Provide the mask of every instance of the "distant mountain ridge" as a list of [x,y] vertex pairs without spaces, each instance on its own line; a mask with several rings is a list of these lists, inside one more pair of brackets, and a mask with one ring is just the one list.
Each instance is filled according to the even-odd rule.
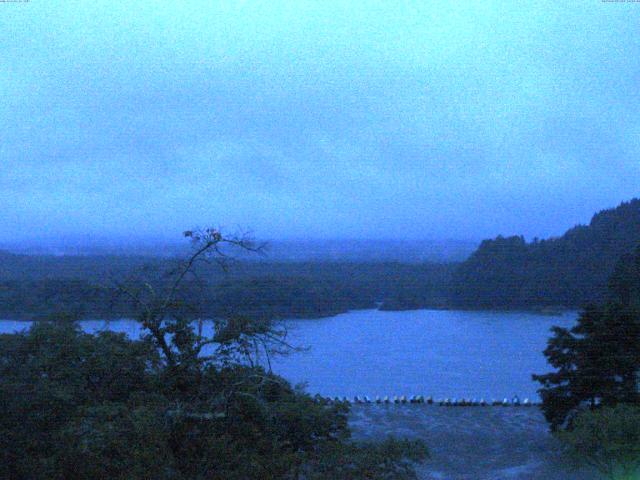
[[[306,241],[274,243],[268,256],[256,261],[240,261],[227,274],[212,266],[199,273],[208,285],[203,311],[212,316],[240,313],[275,318],[295,318],[327,316],[353,309],[373,308],[377,305],[386,310],[405,310],[425,308],[502,309],[531,309],[543,307],[581,307],[590,302],[599,302],[605,299],[609,275],[640,245],[640,199],[633,200],[595,214],[589,225],[573,227],[560,237],[526,242],[522,236],[502,237],[483,241],[477,249],[465,242],[377,241]],[[48,314],[60,311],[77,313],[81,318],[116,318],[128,315],[127,305],[116,303],[110,279],[120,278],[147,265],[161,269],[173,261],[164,250],[153,258],[129,251],[127,255],[17,255],[0,250],[0,318],[45,318]],[[455,257],[465,261],[456,264]]]
[[608,278],[613,271],[617,262],[622,256],[631,252],[640,244],[640,199],[635,198],[630,201],[621,203],[618,207],[600,211],[593,216],[589,225],[573,227],[560,237],[526,243],[522,236],[502,237],[483,241],[475,252],[465,261],[460,264],[453,274],[451,290],[451,304],[455,307],[492,308],[523,308],[545,306],[580,307],[589,302],[602,301],[606,295]]
[[[268,241],[264,256],[240,251],[232,251],[233,255],[247,261],[276,262],[395,262],[416,264],[426,262],[445,263],[463,261],[477,248],[478,242],[469,240],[384,240],[380,239],[370,240],[339,239],[325,240],[282,240]],[[141,242],[91,241],[89,238],[63,241],[35,244],[0,245],[0,254],[13,252],[26,255],[73,256],[126,256],[167,258],[174,257],[183,257],[190,252],[189,242]]]

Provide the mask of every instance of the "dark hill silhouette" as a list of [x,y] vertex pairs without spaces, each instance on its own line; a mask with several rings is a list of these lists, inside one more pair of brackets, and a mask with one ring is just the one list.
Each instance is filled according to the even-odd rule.
[[550,306],[580,307],[589,302],[601,302],[606,295],[608,279],[620,258],[634,250],[640,243],[640,199],[633,199],[612,209],[604,210],[594,215],[588,226],[577,226],[569,230],[561,237],[527,243],[522,236],[504,237],[483,241],[477,250],[454,271],[451,292],[451,306],[483,308],[522,308]]
[[[621,258],[620,275],[628,275],[622,266],[631,261],[623,255],[633,252],[640,243],[640,200],[634,199],[615,208],[596,213],[588,226],[576,226],[560,237],[527,243],[522,236],[504,237],[483,241],[477,250],[463,263],[418,263],[329,261],[283,261],[239,262],[225,275],[216,269],[202,271],[200,276],[207,283],[202,310],[207,316],[219,316],[231,312],[275,318],[316,317],[331,315],[352,309],[381,307],[386,310],[402,310],[426,308],[529,309],[541,307],[582,307],[585,303],[605,301],[608,279]],[[158,269],[172,259],[135,256],[103,255],[71,256],[13,255],[0,251],[0,318],[44,318],[59,311],[76,313],[82,318],[102,318],[126,316],[130,314],[127,305],[115,302],[110,280],[123,277],[146,264]]]

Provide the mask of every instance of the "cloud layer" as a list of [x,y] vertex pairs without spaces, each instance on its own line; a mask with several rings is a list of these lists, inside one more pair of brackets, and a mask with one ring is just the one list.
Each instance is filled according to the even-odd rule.
[[0,88],[3,92],[0,109],[0,241],[32,238],[36,229],[45,238],[74,234],[172,238],[181,230],[197,224],[241,225],[253,228],[260,237],[373,238],[480,238],[499,234],[556,235],[577,222],[587,222],[593,212],[640,194],[640,5],[631,3],[573,2],[383,2],[171,2],[68,2],[53,6],[39,2],[3,4],[0,19]]

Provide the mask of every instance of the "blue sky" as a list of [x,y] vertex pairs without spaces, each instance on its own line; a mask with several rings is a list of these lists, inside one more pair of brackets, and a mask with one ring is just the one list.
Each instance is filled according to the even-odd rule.
[[640,195],[640,4],[587,1],[344,2],[210,2],[31,1],[27,3],[0,3],[0,241],[71,236],[172,239],[194,225],[244,226],[264,238],[439,238],[478,239],[502,234],[557,235],[577,223],[587,223],[594,212]]

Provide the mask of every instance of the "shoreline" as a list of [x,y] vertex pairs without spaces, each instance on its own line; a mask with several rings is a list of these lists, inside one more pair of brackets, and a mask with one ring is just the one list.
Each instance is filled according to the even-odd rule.
[[[323,313],[316,315],[280,316],[274,317],[270,320],[277,321],[310,320],[320,320],[354,312],[376,311],[381,312],[452,311],[493,313],[532,314],[552,317],[581,312],[582,308],[564,307],[556,307],[552,308],[542,307],[520,308],[491,308],[457,307],[430,306],[417,308],[395,309],[386,309],[381,306],[380,307],[348,309]],[[53,321],[48,318],[42,318],[42,315],[27,315],[17,317],[7,318],[0,316],[0,321],[23,322],[30,322]],[[127,320],[136,321],[133,318],[124,316],[115,316],[101,317],[90,316],[84,317],[80,317],[75,321],[103,321],[107,322],[112,321]]]

